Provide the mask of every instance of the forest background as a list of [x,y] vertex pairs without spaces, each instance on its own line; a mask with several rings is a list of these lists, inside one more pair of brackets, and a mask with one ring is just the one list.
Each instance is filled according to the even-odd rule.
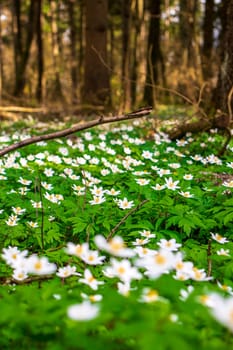
[[[198,119],[221,112],[217,127],[227,127],[232,119],[227,101],[233,80],[233,1],[201,0],[123,0],[119,1],[97,0],[1,0],[0,5],[0,113],[2,117],[16,119],[16,113],[30,113],[49,114],[50,118],[60,115],[77,115],[81,112],[123,112],[150,104],[155,109],[160,105],[182,104],[197,106]],[[201,125],[205,127],[205,121],[201,120]],[[206,112],[199,114],[201,108]]]

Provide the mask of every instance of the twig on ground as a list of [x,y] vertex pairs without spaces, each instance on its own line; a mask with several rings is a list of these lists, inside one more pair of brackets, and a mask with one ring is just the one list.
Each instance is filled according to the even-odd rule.
[[116,226],[112,229],[107,237],[107,240],[109,240],[115,233],[121,225],[125,222],[128,217],[138,210],[145,204],[150,201],[146,199],[141,202],[135,207],[130,210],[120,221]]
[[118,116],[114,116],[106,117],[101,116],[100,118],[87,122],[83,124],[77,124],[70,128],[55,132],[43,135],[34,136],[13,144],[4,148],[0,152],[0,156],[2,156],[13,151],[26,146],[32,144],[47,140],[50,140],[67,136],[76,132],[84,130],[100,125],[113,122],[117,122],[127,120],[138,118],[149,115],[152,111],[152,107],[146,107],[130,113]]

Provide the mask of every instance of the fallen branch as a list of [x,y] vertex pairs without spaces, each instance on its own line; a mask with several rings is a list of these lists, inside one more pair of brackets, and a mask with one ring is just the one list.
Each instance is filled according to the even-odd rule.
[[53,278],[53,275],[42,275],[40,276],[32,276],[25,279],[21,281],[17,280],[12,277],[8,278],[2,278],[1,280],[1,284],[3,285],[20,284],[18,285],[28,284],[32,282],[38,281],[40,283],[41,281],[48,280]]
[[119,222],[116,226],[112,229],[107,237],[107,240],[109,240],[114,234],[118,229],[126,220],[128,217],[138,210],[145,204],[150,201],[146,199],[141,202],[135,207],[130,210]]
[[102,116],[97,119],[87,122],[83,124],[77,124],[70,128],[55,132],[43,135],[34,136],[16,143],[15,143],[0,150],[0,156],[10,153],[10,152],[26,146],[32,144],[47,140],[50,140],[67,136],[76,132],[84,130],[100,125],[113,122],[117,122],[131,119],[140,118],[148,115],[152,112],[152,107],[145,107],[127,114],[116,116],[106,117]]
[[44,108],[37,108],[29,107],[13,106],[0,106],[0,112],[11,112],[26,113],[43,112],[44,110]]

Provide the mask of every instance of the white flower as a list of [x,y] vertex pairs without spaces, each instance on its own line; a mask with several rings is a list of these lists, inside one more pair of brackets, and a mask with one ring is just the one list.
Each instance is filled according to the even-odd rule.
[[39,257],[36,255],[31,255],[27,260],[27,271],[30,273],[38,275],[51,274],[55,272],[56,270],[56,265],[53,263],[51,263],[49,262],[47,257]]
[[79,244],[75,245],[75,244],[70,242],[68,243],[67,244],[67,248],[65,248],[65,251],[70,255],[74,255],[80,258],[84,255],[89,251],[89,247],[88,243]]
[[99,285],[105,284],[104,283],[103,281],[99,281],[94,277],[89,269],[85,269],[84,272],[84,278],[80,279],[79,278],[79,282],[83,283],[87,285],[94,290],[97,290]]
[[196,161],[200,161],[204,158],[199,155],[197,153],[195,156],[191,156],[192,159]]
[[193,175],[191,174],[185,174],[183,177],[183,179],[188,180],[192,180],[193,179]]
[[229,162],[228,164],[227,162],[227,167],[229,167],[233,169],[233,162]]
[[226,181],[224,181],[222,185],[226,187],[233,188],[233,180],[232,180],[228,182]]
[[102,187],[98,187],[94,185],[93,188],[90,189],[90,193],[91,192],[93,196],[100,197],[102,197],[104,195],[105,191]]
[[105,197],[98,196],[94,196],[92,201],[91,199],[89,202],[91,205],[97,205],[102,203],[106,201]]
[[149,151],[144,150],[142,154],[142,158],[147,159],[151,159],[153,157],[153,153]]
[[73,305],[69,307],[67,311],[68,317],[74,320],[79,321],[87,321],[91,320],[95,318],[99,315],[99,310],[100,310],[98,305],[94,304],[87,300],[86,300],[82,302],[83,303]]
[[54,174],[54,170],[50,168],[46,168],[44,171],[44,174],[48,177],[52,177]]
[[135,252],[131,249],[126,247],[122,237],[118,236],[114,236],[113,238],[108,241],[106,240],[104,236],[100,235],[96,235],[94,239],[95,243],[99,249],[106,251],[110,254],[120,257],[131,257],[135,255]]
[[175,190],[179,188],[179,186],[177,186],[179,182],[178,180],[176,181],[172,181],[174,180],[170,177],[171,178],[165,178],[165,182],[166,182],[165,186],[169,189],[171,190]]
[[38,228],[39,226],[37,222],[30,221],[28,222],[27,222],[30,227],[34,228]]
[[105,259],[105,256],[99,256],[99,255],[98,251],[88,250],[87,250],[81,255],[81,259],[87,264],[92,265],[98,265],[103,264],[103,260]]
[[60,204],[60,201],[63,200],[64,200],[63,195],[59,194],[49,194],[47,191],[44,195],[45,198],[51,202],[54,203]]
[[192,285],[189,285],[187,288],[187,290],[183,289],[180,290],[180,299],[184,301],[189,297],[189,295],[193,292],[194,288]]
[[168,175],[172,172],[168,169],[158,169],[157,174],[161,177],[165,175]]
[[158,300],[162,298],[160,298],[158,293],[157,290],[149,288],[143,288],[141,297],[139,301],[149,303],[151,302],[158,301]]
[[209,277],[207,276],[205,271],[203,270],[205,269],[199,269],[195,267],[193,267],[191,274],[191,276],[190,276],[193,280],[198,281],[207,281],[213,279],[213,277]]
[[185,192],[181,191],[180,190],[179,194],[184,197],[187,198],[192,198],[195,196],[192,194],[188,191]]
[[137,266],[142,267],[146,269],[145,274],[149,276],[149,278],[157,278],[163,274],[169,272],[174,266],[174,259],[175,259],[174,255],[171,251],[163,249],[158,250],[160,251],[156,251],[154,255],[147,255],[142,258],[138,259],[136,262]]
[[151,233],[149,230],[142,230],[144,231],[139,231],[139,234],[143,237],[149,238],[153,238],[157,236],[156,235]]
[[177,270],[175,276],[174,274],[173,278],[180,281],[185,281],[189,279],[190,279],[190,274],[187,273],[181,270]]
[[26,186],[30,185],[32,182],[31,180],[27,180],[22,178],[21,176],[18,181],[20,183]]
[[166,188],[166,185],[155,184],[157,185],[155,186],[151,186],[151,188],[157,191],[158,191],[162,190]]
[[17,221],[20,220],[16,217],[18,216],[14,216],[12,215],[8,218],[9,219],[5,221],[8,226],[16,226],[18,225]]
[[136,267],[132,266],[129,260],[128,259],[124,259],[120,261],[116,260],[117,259],[112,258],[110,262],[111,262],[111,265],[107,267],[104,271],[104,274],[106,271],[106,276],[111,277],[117,277],[124,283],[130,283],[132,279],[141,279],[142,277],[141,273],[138,271]]
[[138,246],[147,244],[149,242],[149,238],[143,238],[145,239],[141,238],[137,238],[133,243],[132,241],[132,244]]
[[182,279],[182,275],[183,277],[187,276],[189,278],[193,271],[193,262],[187,261],[183,261],[183,256],[181,252],[179,252],[174,255],[174,267],[177,273],[176,277],[178,278],[176,279]]
[[114,188],[109,189],[111,190],[106,190],[106,194],[113,196],[119,195],[120,193],[119,189],[117,192]]
[[230,253],[229,249],[225,249],[221,248],[221,249],[217,251],[217,255],[224,256],[230,256],[230,254],[228,253]]
[[134,248],[134,250],[137,254],[139,257],[143,257],[147,255],[154,255],[156,251],[151,249],[146,248],[141,246],[138,246]]
[[217,280],[217,285],[218,285],[220,289],[232,295],[233,295],[233,292],[232,287],[228,286],[224,284],[222,284],[218,281]]
[[59,277],[62,278],[66,278],[70,276],[75,275],[81,276],[82,275],[76,272],[76,268],[77,267],[68,265],[64,267],[60,267],[57,273],[55,274]]
[[125,196],[123,200],[118,199],[120,200],[116,200],[117,203],[119,208],[125,210],[125,209],[129,209],[133,207],[134,203],[133,201],[128,201],[128,200]]
[[169,164],[168,164],[171,168],[176,169],[180,168],[182,166],[178,163],[171,163]]
[[28,251],[26,250],[20,251],[17,247],[13,247],[9,246],[8,248],[3,248],[3,252],[2,257],[6,262],[7,264],[16,269],[20,265],[22,260],[24,260],[28,253]]
[[224,298],[221,296],[215,293],[214,293],[210,295],[210,297],[213,301],[210,310],[214,318],[220,323],[226,327],[232,332],[233,332],[233,297]]
[[229,240],[228,240],[224,237],[218,234],[218,233],[215,234],[211,232],[210,231],[212,239],[216,241],[221,244],[223,244],[229,242]]
[[14,214],[18,215],[22,215],[26,210],[27,209],[23,209],[20,207],[12,207],[12,212],[13,210]]
[[160,248],[171,251],[177,251],[181,246],[181,244],[177,243],[175,239],[165,240],[167,239],[162,239],[157,243],[160,247]]
[[100,172],[102,176],[106,176],[110,174],[110,170],[106,169],[102,169]]
[[176,140],[176,145],[180,147],[182,147],[186,145],[187,145],[188,142],[186,140],[182,139],[178,140]]
[[81,293],[82,298],[90,301],[91,302],[98,302],[102,300],[103,298],[103,296],[99,294],[90,295],[84,294],[86,293]]
[[136,179],[136,183],[140,185],[140,186],[144,186],[148,184],[149,184],[150,180],[149,179],[139,178],[140,179]]
[[21,281],[22,281],[28,278],[28,275],[24,270],[20,269],[15,269],[12,276],[14,280]]
[[48,184],[47,182],[41,182],[41,186],[45,189],[48,190],[52,190],[53,188],[52,184]]
[[42,202],[41,201],[37,202],[36,202],[32,200],[31,199],[31,203],[34,208],[42,208]]

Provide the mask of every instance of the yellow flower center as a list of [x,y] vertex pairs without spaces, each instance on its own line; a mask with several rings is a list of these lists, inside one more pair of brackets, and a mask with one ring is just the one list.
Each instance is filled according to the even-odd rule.
[[95,281],[95,278],[92,276],[91,276],[86,280],[90,283],[91,283]]
[[154,298],[158,296],[158,292],[155,290],[152,289],[150,290],[146,293],[146,296],[149,298]]
[[39,261],[35,263],[34,267],[36,270],[40,270],[42,267],[42,263]]
[[75,248],[75,252],[77,256],[78,254],[78,256],[82,254],[83,250],[83,247],[81,245],[77,245]]
[[155,257],[155,262],[160,265],[161,265],[165,264],[166,260],[166,258],[161,254],[157,254]]
[[120,275],[123,275],[126,271],[124,267],[122,266],[117,269],[117,270]]
[[176,265],[176,269],[178,270],[182,269],[184,265],[183,262],[178,262]]
[[124,248],[124,243],[120,242],[111,241],[109,242],[110,248],[114,251],[118,251],[123,248]]

